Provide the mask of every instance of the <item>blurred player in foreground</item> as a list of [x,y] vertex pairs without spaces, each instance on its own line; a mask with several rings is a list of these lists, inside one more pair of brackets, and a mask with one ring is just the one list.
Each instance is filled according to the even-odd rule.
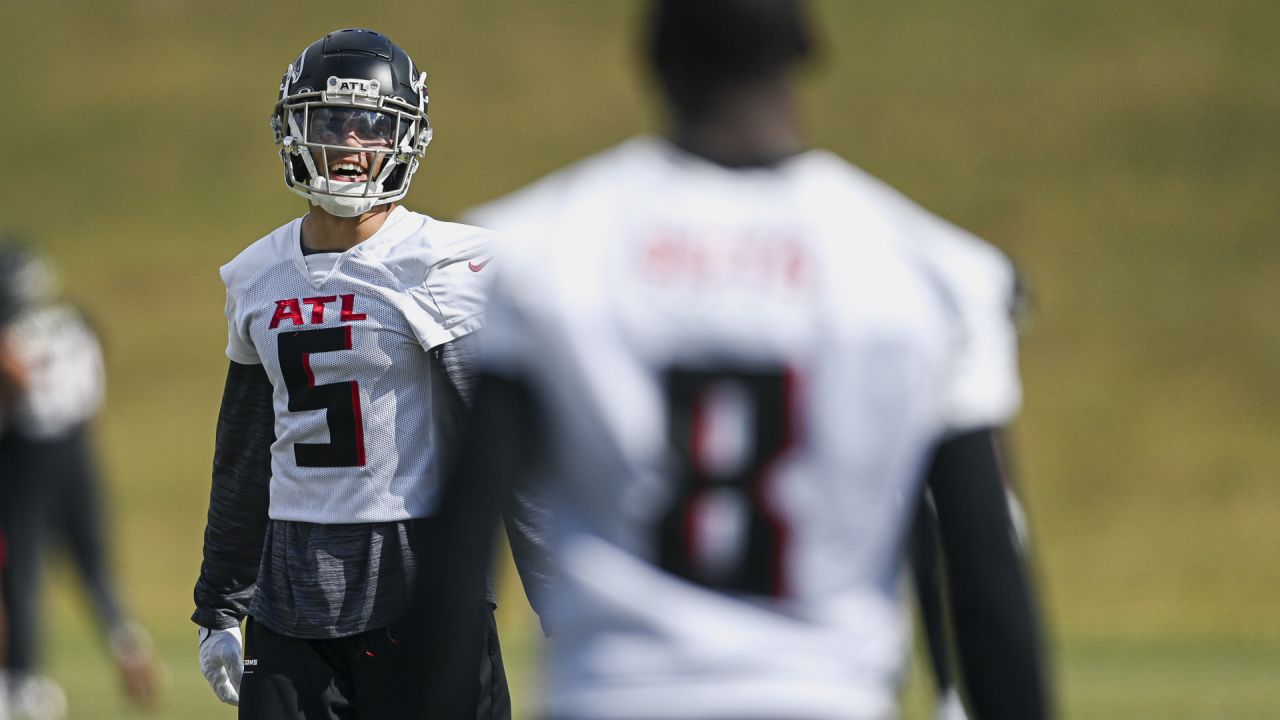
[[66,715],[66,699],[56,682],[37,673],[41,574],[49,540],[65,543],[107,638],[128,696],[143,707],[153,703],[157,685],[148,635],[125,615],[108,566],[98,467],[92,448],[90,425],[102,402],[104,387],[102,359],[97,338],[76,309],[58,298],[55,276],[46,262],[27,243],[7,238],[0,241],[0,468],[0,551],[8,629],[3,666],[9,711],[13,718],[57,718]]
[[[992,433],[1014,417],[1021,396],[1009,307],[1015,279],[1006,257],[830,153],[807,149],[791,78],[814,44],[801,3],[783,0],[659,0],[653,9],[647,49],[672,118],[668,136],[635,138],[475,212],[470,219],[508,234],[512,245],[499,259],[472,422],[442,505],[441,541],[465,550],[485,543],[505,485],[535,475],[552,479],[552,540],[557,573],[548,611],[551,634],[545,717],[561,719],[723,718],[869,720],[895,716],[909,627],[899,589],[904,543],[925,482],[932,491],[941,525],[962,675],[972,715],[979,720],[1034,720],[1048,716],[1036,611],[1012,529]],[[424,571],[423,630],[447,654],[466,608],[483,592],[483,578],[466,554],[434,559]],[[442,702],[432,684],[421,701]]]
[[[241,719],[397,718],[403,695],[402,644],[395,624],[407,602],[417,561],[444,550],[422,539],[437,505],[437,470],[471,390],[472,332],[479,327],[491,232],[418,214],[399,206],[431,138],[426,79],[399,45],[371,30],[346,28],[311,43],[286,70],[272,120],[288,187],[309,201],[308,213],[260,238],[220,270],[226,285],[229,369],[219,415],[203,566],[195,591],[201,669],[219,699],[238,706]],[[459,717],[509,718],[509,699],[490,603],[482,593],[470,608],[481,625],[450,660],[464,670],[476,703]]]

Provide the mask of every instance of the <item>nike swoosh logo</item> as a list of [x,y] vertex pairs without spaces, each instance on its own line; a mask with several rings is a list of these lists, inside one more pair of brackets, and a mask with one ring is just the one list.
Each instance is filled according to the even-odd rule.
[[474,262],[469,262],[468,265],[469,269],[473,272],[479,272],[486,266],[491,262],[492,258],[490,258],[478,263]]

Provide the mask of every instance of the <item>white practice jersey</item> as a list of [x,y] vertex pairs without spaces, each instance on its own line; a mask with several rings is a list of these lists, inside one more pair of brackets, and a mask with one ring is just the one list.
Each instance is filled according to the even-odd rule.
[[65,303],[54,303],[29,309],[16,317],[5,329],[7,340],[27,374],[27,386],[16,407],[11,422],[15,431],[30,439],[45,440],[60,437],[73,428],[90,420],[98,411],[103,401],[105,383],[102,353],[97,338],[77,310]]
[[549,716],[569,718],[878,718],[892,715],[905,654],[907,622],[897,590],[902,540],[925,467],[940,439],[950,433],[1007,423],[1019,404],[1015,338],[1008,311],[1015,278],[1006,257],[827,152],[811,151],[769,169],[726,169],[693,157],[658,139],[641,137],[471,213],[470,220],[502,232],[510,242],[500,257],[486,328],[486,368],[530,380],[548,416],[555,506],[554,551],[561,577],[552,590]]
[[256,242],[220,270],[227,288],[228,358],[242,364],[262,363],[274,387],[275,431],[271,462],[270,515],[273,519],[328,524],[396,521],[429,515],[437,499],[428,350],[479,328],[492,233],[395,208],[377,234],[344,253],[302,254],[300,240],[301,219],[294,220]]

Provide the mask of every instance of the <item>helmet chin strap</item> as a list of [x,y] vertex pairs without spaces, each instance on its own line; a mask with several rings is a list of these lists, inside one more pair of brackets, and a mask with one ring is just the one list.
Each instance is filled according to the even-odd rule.
[[331,180],[321,177],[314,177],[309,184],[315,192],[311,193],[310,197],[312,204],[318,206],[330,214],[340,217],[356,217],[367,212],[377,204],[380,199],[373,197],[364,197],[358,194],[345,194],[358,188],[358,192],[363,192],[367,189],[371,194],[381,193],[383,184],[379,181],[371,182],[361,181],[345,181]]

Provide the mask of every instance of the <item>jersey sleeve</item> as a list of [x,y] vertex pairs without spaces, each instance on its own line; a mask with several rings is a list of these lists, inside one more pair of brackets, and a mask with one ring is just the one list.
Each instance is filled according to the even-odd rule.
[[433,322],[413,324],[419,342],[426,351],[474,332],[482,326],[490,276],[493,272],[490,263],[495,244],[494,234],[477,228],[446,224],[463,230],[445,244],[439,259],[429,267],[421,284],[409,289],[408,293],[416,305],[430,315]]
[[850,180],[857,185],[900,233],[907,247],[937,290],[950,315],[952,343],[950,362],[940,399],[940,414],[944,431],[953,435],[971,430],[1006,425],[1016,416],[1021,404],[1022,393],[1018,367],[1018,339],[1016,321],[1018,282],[1012,261],[996,247],[932,213],[874,177],[854,168]]
[[535,285],[552,274],[540,265],[546,258],[545,250],[554,235],[550,228],[556,227],[559,209],[563,207],[577,169],[572,167],[540,180],[513,193],[468,210],[463,215],[464,221],[492,230],[501,238],[501,251],[495,264],[496,268],[489,290],[485,331],[482,337],[481,368],[488,372],[510,378],[526,375],[527,361],[545,356],[546,328],[539,328],[540,302],[548,296]]
[[225,311],[228,330],[228,340],[226,350],[227,357],[234,362],[246,365],[261,364],[261,360],[238,317],[238,309],[236,296],[232,289],[228,287],[226,297]]
[[506,377],[519,377],[524,375],[524,364],[527,360],[541,355],[530,339],[533,335],[532,328],[534,324],[530,304],[522,300],[519,281],[510,274],[500,274],[494,283],[489,304],[486,329],[482,336],[481,368],[485,371]]
[[233,362],[245,365],[256,365],[262,362],[249,334],[247,325],[242,315],[242,297],[245,285],[261,264],[262,247],[264,243],[260,240],[230,262],[220,268],[220,276],[226,288],[225,312],[228,332],[226,355]]
[[1012,263],[996,248],[936,218],[930,218],[925,227],[927,234],[925,252],[944,286],[955,313],[956,331],[956,350],[943,397],[942,413],[945,426],[952,433],[1004,425],[1012,420],[1020,408],[1022,394],[1018,366],[1018,339],[1014,315],[1018,282]]
[[547,341],[539,324],[539,301],[548,295],[538,290],[535,285],[549,274],[538,270],[542,256],[530,251],[540,244],[539,224],[526,218],[499,214],[487,218],[496,227],[501,228],[502,247],[495,263],[494,276],[487,288],[487,301],[484,332],[481,336],[480,366],[484,371],[510,378],[524,376],[529,361],[545,356],[546,351],[542,344]]

